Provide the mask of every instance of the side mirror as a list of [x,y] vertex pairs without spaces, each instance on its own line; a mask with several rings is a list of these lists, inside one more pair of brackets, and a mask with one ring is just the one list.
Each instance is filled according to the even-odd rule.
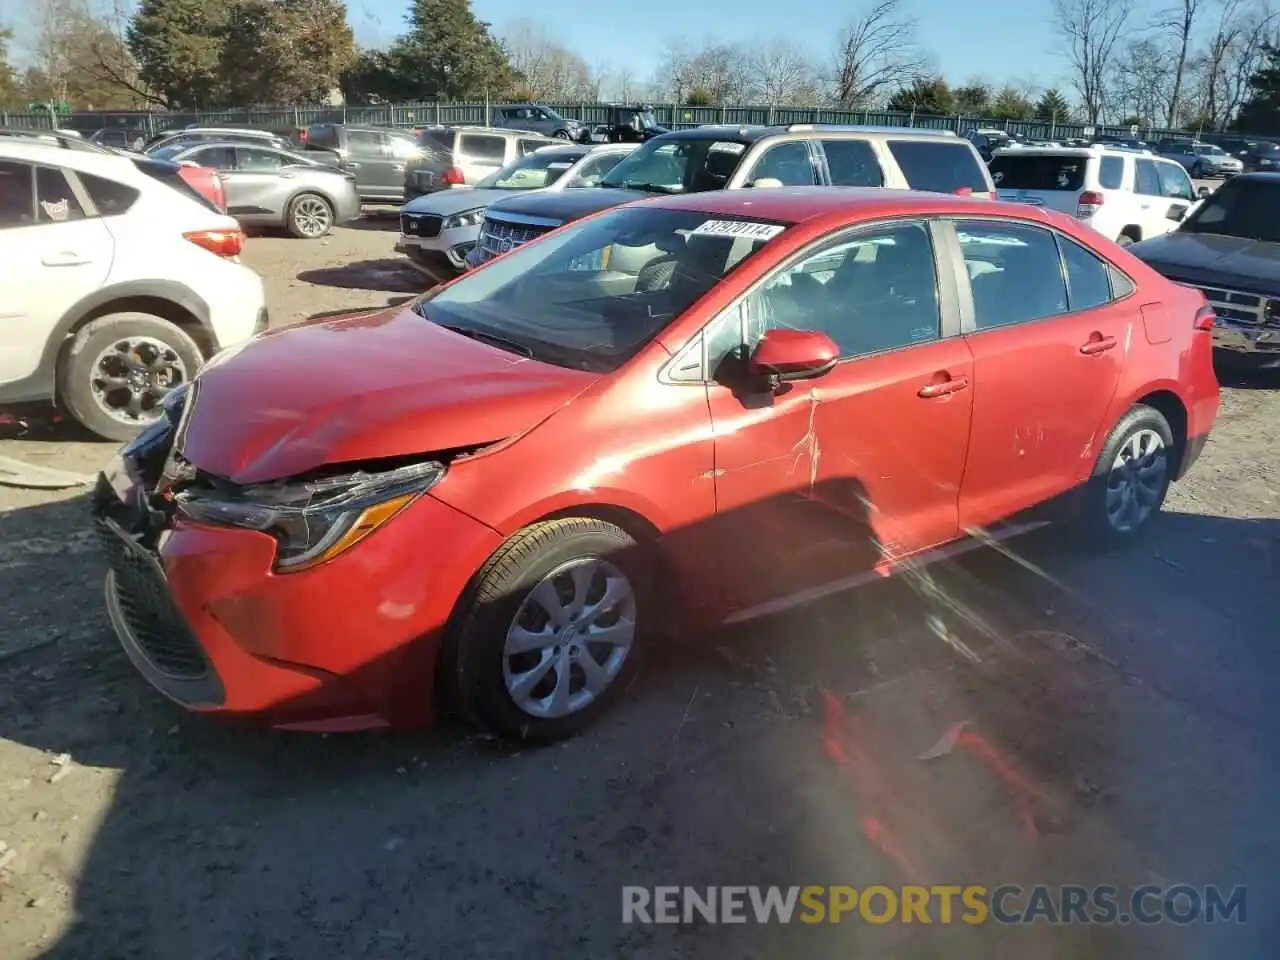
[[753,188],[777,188],[785,186],[780,179],[769,177],[764,177],[753,181],[748,185]]
[[1197,189],[1196,196],[1198,200],[1203,200],[1208,198],[1212,195],[1212,191],[1207,186],[1202,186]]
[[829,336],[822,332],[774,329],[766,331],[751,353],[748,363],[751,373],[779,382],[814,378],[829,372],[839,360],[839,349]]
[[1182,220],[1186,217],[1187,208],[1179,204],[1171,204],[1166,214],[1167,219],[1177,222]]

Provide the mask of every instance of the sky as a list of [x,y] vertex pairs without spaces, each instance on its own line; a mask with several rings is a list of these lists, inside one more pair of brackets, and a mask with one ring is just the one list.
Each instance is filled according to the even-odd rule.
[[[521,17],[534,17],[547,24],[559,42],[582,56],[592,67],[606,65],[614,71],[625,65],[637,82],[648,78],[658,64],[665,43],[679,35],[691,42],[746,43],[783,35],[810,52],[816,62],[828,63],[842,23],[871,0],[854,0],[845,6],[825,0],[708,0],[624,0],[600,4],[571,0],[541,0],[537,5],[515,0],[472,0],[477,16],[497,29]],[[1056,55],[1054,32],[1049,22],[1050,0],[905,0],[918,22],[921,44],[931,54],[940,73],[955,84],[977,75],[997,85],[1009,81],[1041,87],[1065,86],[1066,64]],[[349,19],[361,45],[384,45],[402,32],[409,0],[347,0]],[[16,28],[19,49],[34,5],[28,0],[0,0],[0,23]],[[113,6],[108,0],[90,0],[96,6]]]
[[[666,41],[680,35],[697,46],[706,38],[718,43],[749,42],[783,35],[812,52],[815,60],[829,61],[842,21],[863,8],[865,0],[844,5],[824,0],[704,0],[700,4],[681,0],[636,0],[599,4],[574,0],[543,0],[535,5],[516,0],[472,0],[477,16],[500,30],[503,23],[530,16],[549,25],[556,39],[592,65],[627,66],[635,79],[647,78],[658,64]],[[906,0],[918,23],[920,39],[943,75],[956,84],[977,75],[991,82],[1026,82],[1044,88],[1061,82],[1066,66],[1055,53],[1054,31],[1049,23],[1049,0]],[[407,0],[347,0],[351,23],[361,44],[380,45],[401,33]]]

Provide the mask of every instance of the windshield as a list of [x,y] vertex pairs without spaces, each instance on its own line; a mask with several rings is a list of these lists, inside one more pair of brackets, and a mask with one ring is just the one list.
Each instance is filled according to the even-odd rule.
[[1221,148],[1215,145],[1205,144],[1194,146],[1194,152],[1198,155],[1221,155],[1225,153]]
[[659,137],[642,146],[619,163],[601,182],[601,186],[635,189],[658,193],[700,192],[725,188],[747,146],[741,142],[705,139],[689,139],[669,140]]
[[556,365],[602,373],[617,369],[730,273],[787,228],[785,224],[711,216],[705,213],[638,207],[619,207],[601,216],[583,220],[526,245],[416,302],[415,310],[429,320],[479,340]]
[[1218,235],[1269,242],[1280,242],[1280,183],[1261,180],[1231,180],[1215,192],[1178,228],[1180,232]]
[[540,151],[525,156],[481,180],[476,186],[481,189],[491,188],[516,190],[537,189],[552,185],[564,175],[583,155],[559,150],[551,150],[544,153]]
[[1252,149],[1255,154],[1264,154],[1280,152],[1280,145],[1272,143],[1254,145]]

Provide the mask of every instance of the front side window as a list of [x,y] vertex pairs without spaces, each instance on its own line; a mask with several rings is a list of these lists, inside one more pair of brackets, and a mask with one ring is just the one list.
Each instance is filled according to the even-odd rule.
[[572,188],[581,187],[594,187],[599,185],[604,176],[618,164],[627,154],[621,153],[604,153],[590,156],[581,163],[567,186]]
[[235,148],[228,146],[218,146],[198,149],[181,155],[181,161],[189,161],[199,165],[225,171],[234,170],[236,166]]
[[862,230],[826,245],[768,280],[747,299],[748,345],[752,345],[769,329],[817,330],[826,333],[839,346],[842,357],[864,356],[935,341],[940,337],[940,314],[933,248],[925,226],[913,222]]
[[665,140],[657,138],[643,145],[615,167],[602,181],[602,186],[635,189],[658,193],[699,192],[724,188],[736,169],[746,149],[746,144],[734,141],[698,139]]
[[1184,168],[1179,165],[1171,163],[1155,163],[1161,187],[1161,195],[1168,198],[1194,201],[1195,195],[1191,181]]
[[577,161],[578,157],[553,151],[529,154],[486,177],[477,184],[477,188],[507,189],[511,190],[538,189],[549,186],[565,175]]
[[1177,228],[1179,232],[1210,234],[1275,243],[1280,242],[1280,183],[1261,179],[1253,181],[1241,180],[1230,180],[1212,194]]
[[477,161],[501,164],[505,157],[506,149],[506,141],[503,137],[469,134],[460,137],[460,151],[467,157]]
[[1154,162],[1146,159],[1138,159],[1135,165],[1135,193],[1152,196],[1161,196],[1162,190],[1159,175]]
[[35,222],[34,209],[33,169],[30,165],[9,161],[0,161],[0,229],[29,226]]
[[42,166],[36,168],[37,223],[59,223],[83,219],[85,214],[66,177],[60,169]]
[[519,152],[522,156],[533,153],[536,151],[549,145],[548,141],[544,140],[524,139],[518,140]]
[[911,189],[947,193],[967,188],[975,192],[988,192],[990,188],[980,160],[972,149],[957,140],[922,141],[889,139],[887,145]]
[[884,185],[883,172],[873,147],[867,141],[854,139],[833,139],[820,141],[826,160],[831,183],[838,186],[879,187]]
[[1068,310],[1067,290],[1055,237],[1050,231],[1034,226],[1003,222],[974,220],[954,222],[963,254],[972,294],[976,329],[980,331],[1031,321],[1064,313]]
[[787,228],[785,224],[716,217],[705,213],[638,207],[620,207],[526,244],[493,263],[421,298],[414,307],[425,319],[511,351],[562,366],[598,372],[616,370],[720,282]]
[[756,163],[750,174],[752,181],[767,179],[776,179],[786,186],[811,186],[817,184],[816,172],[807,144],[801,141],[792,141],[779,144],[767,150]]

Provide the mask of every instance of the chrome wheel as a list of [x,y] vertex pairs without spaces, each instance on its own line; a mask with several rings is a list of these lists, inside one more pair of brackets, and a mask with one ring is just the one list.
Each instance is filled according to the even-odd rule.
[[564,717],[584,709],[606,691],[616,679],[630,651],[636,632],[636,595],[630,580],[612,563],[595,557],[568,562],[549,573],[527,594],[508,629],[503,652],[503,673],[506,689],[515,705],[525,713],[538,718]]
[[322,199],[315,197],[304,197],[296,201],[293,208],[293,222],[298,234],[307,238],[317,238],[328,232],[332,223],[332,215],[328,206]]
[[118,339],[98,355],[92,369],[91,383],[93,398],[101,410],[114,420],[132,426],[145,425],[161,416],[163,399],[174,388],[188,381],[190,373],[178,352],[172,347],[157,338],[139,336]]
[[1127,534],[1141,527],[1159,507],[1165,487],[1168,470],[1168,452],[1162,436],[1153,429],[1143,427],[1129,437],[1118,452],[1108,476],[1106,492],[1106,509],[1108,524],[1118,533]]

